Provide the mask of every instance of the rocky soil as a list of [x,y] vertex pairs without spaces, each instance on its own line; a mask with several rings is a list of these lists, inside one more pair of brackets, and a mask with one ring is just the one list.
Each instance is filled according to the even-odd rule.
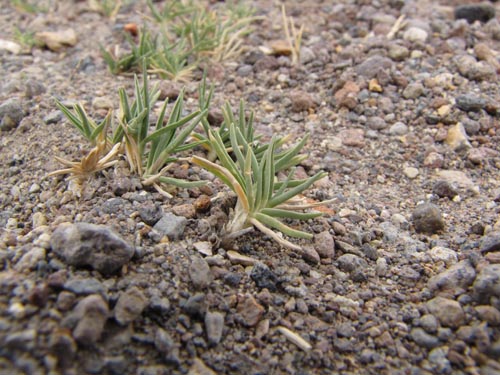
[[[0,8],[1,39],[13,41],[16,28],[37,32],[73,30],[76,38],[74,46],[39,48],[13,53],[2,44],[0,94],[0,374],[400,374],[500,374],[500,175],[499,116],[500,26],[496,3],[474,4],[409,0],[288,2],[287,7],[297,26],[305,24],[300,64],[293,65],[289,56],[264,55],[261,47],[283,38],[279,2],[252,1],[262,18],[245,41],[245,53],[237,60],[209,66],[209,79],[216,84],[212,116],[216,119],[221,105],[228,100],[235,109],[242,98],[255,113],[257,130],[265,136],[292,134],[297,140],[309,131],[308,158],[298,169],[303,176],[323,169],[330,174],[307,192],[308,199],[335,199],[320,219],[290,224],[314,234],[313,242],[291,240],[303,247],[302,253],[285,249],[255,230],[229,248],[218,247],[218,237],[232,201],[226,188],[210,174],[187,164],[179,164],[176,174],[211,180],[207,188],[179,191],[170,199],[142,185],[123,161],[86,182],[80,190],[63,176],[46,177],[60,167],[54,155],[77,161],[90,147],[56,108],[54,98],[83,103],[90,115],[101,119],[110,108],[118,108],[117,88],[133,89],[132,76],[110,74],[97,46],[123,44],[123,25],[132,21],[141,25],[149,9],[141,2],[129,2],[113,20],[88,8],[87,2],[70,0],[37,15],[20,11],[9,2]],[[200,70],[186,86],[187,106],[196,106]],[[180,88],[177,83],[163,81],[164,97]]]

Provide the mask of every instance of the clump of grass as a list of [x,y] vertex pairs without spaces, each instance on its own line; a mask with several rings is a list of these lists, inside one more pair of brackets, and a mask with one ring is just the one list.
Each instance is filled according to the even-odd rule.
[[156,73],[165,79],[181,81],[189,81],[193,70],[208,61],[223,61],[236,58],[243,50],[243,37],[251,31],[250,24],[258,18],[252,16],[252,9],[241,5],[237,7],[227,7],[220,10],[210,10],[194,2],[175,1],[167,2],[162,9],[157,8],[150,0],[147,3],[151,11],[152,19],[160,30],[154,33],[142,28],[138,42],[126,34],[130,51],[124,54],[101,47],[101,52],[111,72],[117,74],[132,71],[138,71],[141,66],[141,61],[145,60],[147,71],[151,73]]

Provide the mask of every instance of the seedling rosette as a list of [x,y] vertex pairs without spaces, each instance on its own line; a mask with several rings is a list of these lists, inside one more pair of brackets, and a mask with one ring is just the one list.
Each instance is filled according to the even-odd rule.
[[[219,133],[211,130],[209,134],[211,146],[216,152],[219,164],[198,156],[192,156],[193,163],[205,168],[216,176],[236,194],[237,202],[231,220],[226,226],[226,235],[233,237],[247,232],[252,226],[269,236],[282,245],[299,251],[301,247],[280,236],[274,229],[286,235],[298,238],[311,239],[313,235],[303,231],[292,228],[284,223],[281,219],[309,220],[323,215],[319,212],[302,212],[310,208],[330,203],[332,201],[325,201],[312,204],[302,204],[298,195],[308,188],[315,182],[325,177],[328,173],[320,172],[306,179],[294,179],[294,167],[308,156],[299,154],[308,138],[307,136],[291,148],[283,151],[278,150],[281,140],[273,137],[262,153],[262,157],[258,158],[252,145],[248,143],[238,127],[233,122],[229,126],[229,134],[232,152],[235,157],[235,161],[231,157]],[[292,168],[283,182],[276,179],[277,173]]]

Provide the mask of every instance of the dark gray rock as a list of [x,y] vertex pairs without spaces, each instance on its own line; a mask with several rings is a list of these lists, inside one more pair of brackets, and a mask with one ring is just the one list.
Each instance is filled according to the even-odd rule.
[[197,293],[188,298],[188,299],[182,306],[183,311],[187,313],[190,317],[203,320],[205,316],[207,310],[207,306],[206,299],[205,295],[201,293]]
[[257,262],[252,269],[250,276],[256,284],[258,288],[266,288],[272,292],[277,290],[277,285],[278,279],[276,275],[270,270],[268,266],[261,262]]
[[479,111],[485,107],[486,107],[487,103],[486,99],[476,95],[468,93],[468,94],[461,95],[456,98],[456,107],[466,112],[475,112]]
[[238,68],[236,72],[238,76],[242,77],[246,77],[252,74],[253,72],[253,66],[248,64],[243,64]]
[[365,269],[368,265],[369,264],[365,260],[358,256],[353,254],[345,254],[341,256],[337,259],[337,260],[339,264],[339,268],[343,271],[347,272],[351,272],[358,269]]
[[153,229],[162,235],[167,237],[171,240],[178,240],[182,237],[185,228],[187,224],[187,219],[181,216],[177,216],[171,213],[167,213],[154,225]]
[[167,331],[159,327],[156,331],[154,341],[155,348],[164,355],[164,359],[167,364],[176,365],[180,364],[179,353],[179,347],[172,338]]
[[55,124],[61,121],[63,117],[63,116],[62,112],[58,110],[53,110],[55,111],[52,111],[43,117],[44,124],[45,123],[49,125],[52,124]]
[[90,266],[104,275],[109,275],[115,273],[120,270],[122,266],[128,262],[134,254],[134,248],[105,226],[101,226],[85,223],[77,223],[75,224],[61,224],[52,235],[50,243],[54,253],[63,258],[66,263],[73,266],[78,267]]
[[490,264],[485,267],[481,270],[479,274],[476,278],[473,285],[473,291],[474,297],[478,302],[486,304],[490,302],[490,297],[495,297],[500,298],[500,264]]
[[481,253],[485,253],[495,251],[500,251],[500,232],[490,232],[483,238],[481,242],[480,249]]
[[140,216],[144,223],[148,225],[153,226],[163,217],[163,210],[161,206],[153,204],[152,202],[147,202],[141,205],[138,211]]
[[379,55],[375,55],[366,59],[360,64],[355,68],[356,73],[361,76],[367,79],[374,78],[381,71],[390,70],[393,64],[392,60],[388,58]]
[[417,206],[413,212],[411,218],[416,231],[421,233],[434,234],[438,232],[443,229],[445,225],[442,216],[441,211],[438,206],[430,203],[422,203]]
[[80,295],[99,294],[106,297],[107,291],[104,285],[96,279],[92,278],[85,278],[81,279],[75,278],[67,281],[64,285],[64,289],[72,292],[75,294]]
[[430,349],[434,348],[440,345],[440,341],[436,336],[429,334],[419,327],[412,329],[410,333],[410,337],[420,346],[425,348]]
[[5,131],[13,129],[18,126],[25,115],[22,105],[21,101],[17,99],[13,98],[5,101],[0,105],[0,130]]
[[6,348],[24,351],[28,352],[34,348],[37,336],[37,331],[34,329],[28,329],[8,334],[4,339],[4,344]]
[[447,198],[452,199],[456,196],[458,195],[458,191],[456,187],[450,182],[445,180],[437,180],[433,185],[432,190],[433,194],[434,194],[441,198]]
[[461,5],[455,8],[454,14],[456,19],[465,19],[469,23],[474,23],[475,21],[479,21],[483,23],[487,22],[495,17],[495,9],[492,4],[488,3],[481,3],[479,4],[471,4]]
[[467,260],[463,260],[441,273],[430,278],[428,282],[428,287],[431,292],[446,291],[451,291],[455,296],[466,290],[473,283],[477,273],[471,263]]

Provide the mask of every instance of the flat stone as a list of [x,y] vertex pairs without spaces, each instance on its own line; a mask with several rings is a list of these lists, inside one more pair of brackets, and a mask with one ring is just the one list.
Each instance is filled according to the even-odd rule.
[[107,291],[104,285],[95,278],[73,278],[64,283],[64,289],[65,289],[79,295],[99,294],[106,297]]
[[51,238],[51,246],[54,253],[60,256],[68,264],[77,267],[81,267],[90,266],[104,275],[109,275],[118,272],[124,264],[128,263],[134,254],[135,249],[107,227],[84,223],[78,223],[74,224],[62,224],[56,229]]
[[391,59],[378,55],[374,55],[366,59],[360,64],[355,68],[356,73],[366,79],[370,79],[376,77],[380,71],[389,71],[393,65],[393,63]]

